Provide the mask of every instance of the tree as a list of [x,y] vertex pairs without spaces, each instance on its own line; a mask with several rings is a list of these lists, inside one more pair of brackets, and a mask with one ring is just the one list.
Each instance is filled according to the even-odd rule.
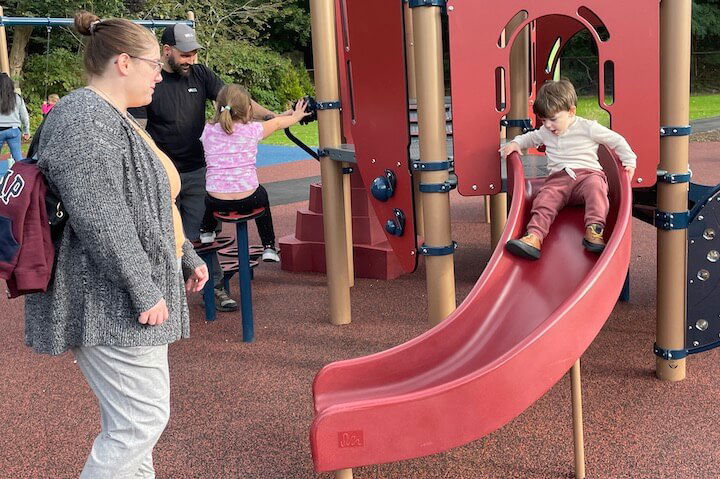
[[[94,5],[93,1],[87,2],[76,0],[11,0],[4,5],[4,14],[8,16],[29,17],[72,17],[77,10],[84,9],[92,10],[100,16],[116,16],[124,12],[124,2],[117,0],[108,0]],[[14,26],[6,29],[11,31],[11,45],[9,57],[10,63],[10,76],[17,80],[21,78],[24,64],[27,54],[27,49],[32,37],[32,33],[37,30],[29,26]],[[41,27],[43,33],[41,44],[44,49],[46,27]]]

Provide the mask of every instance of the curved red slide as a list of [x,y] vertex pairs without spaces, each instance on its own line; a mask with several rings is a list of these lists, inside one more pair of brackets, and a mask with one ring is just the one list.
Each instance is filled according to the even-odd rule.
[[[441,324],[405,344],[368,356],[329,364],[317,374],[313,387],[316,414],[310,436],[315,469],[321,472],[419,457],[456,447],[489,434],[519,415],[558,381],[590,345],[614,307],[626,277],[631,249],[631,193],[629,181],[616,159],[601,146],[600,157],[609,180],[611,209],[606,230],[607,247],[599,257],[585,251],[581,244],[584,232],[582,208],[566,207],[558,217],[543,245],[541,260],[534,262],[514,257],[502,247],[496,248],[483,274],[462,304]],[[538,180],[526,181],[518,154],[508,158],[508,190],[514,196],[501,244],[523,233]]]

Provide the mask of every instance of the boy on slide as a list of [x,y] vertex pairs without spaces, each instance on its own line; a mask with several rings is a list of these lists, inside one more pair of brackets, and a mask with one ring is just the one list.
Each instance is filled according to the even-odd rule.
[[539,90],[532,109],[542,123],[539,129],[518,136],[499,150],[503,156],[529,148],[545,145],[549,174],[533,202],[530,219],[524,237],[506,242],[506,249],[515,255],[536,261],[541,255],[541,245],[559,211],[567,205],[585,204],[585,235],[582,243],[587,250],[596,253],[602,252],[605,246],[603,234],[609,207],[607,179],[599,162],[597,153],[599,145],[605,145],[617,154],[629,177],[633,176],[636,165],[636,155],[622,136],[596,122],[576,116],[577,97],[573,84],[566,80],[547,81]]

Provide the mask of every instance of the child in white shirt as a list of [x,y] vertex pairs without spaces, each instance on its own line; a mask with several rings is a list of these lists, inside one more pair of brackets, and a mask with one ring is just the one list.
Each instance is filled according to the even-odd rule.
[[583,244],[586,249],[595,253],[601,253],[605,246],[603,232],[609,208],[607,179],[599,162],[597,153],[599,145],[606,145],[618,155],[629,177],[633,177],[637,157],[623,137],[594,121],[587,120],[576,115],[577,96],[573,85],[567,80],[546,82],[539,90],[532,109],[543,123],[539,129],[518,136],[499,150],[504,156],[531,147],[545,145],[549,174],[534,200],[526,234],[521,238],[508,241],[505,248],[514,254],[529,259],[539,259],[542,242],[547,235],[551,225],[560,210],[567,205],[585,204],[585,233]]

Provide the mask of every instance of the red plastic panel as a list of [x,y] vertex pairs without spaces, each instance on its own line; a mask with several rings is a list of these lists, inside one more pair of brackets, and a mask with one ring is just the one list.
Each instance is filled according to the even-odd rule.
[[389,2],[385,0],[345,0],[345,12],[347,17],[348,44],[345,50],[345,57],[350,73],[350,95],[343,95],[343,107],[345,114],[351,113],[352,137],[355,145],[356,159],[364,184],[369,188],[375,178],[383,175],[386,169],[393,171],[397,179],[394,195],[384,203],[371,197],[373,208],[382,226],[389,219],[394,218],[393,209],[400,209],[405,215],[405,227],[402,236],[387,235],[390,244],[405,272],[415,271],[417,263],[413,202],[413,188],[409,165],[409,122],[404,43],[403,14],[403,2]]
[[352,131],[352,113],[349,107],[351,103],[350,90],[349,70],[345,51],[349,49],[349,41],[347,29],[346,0],[335,0],[336,37],[337,41],[338,63],[338,77],[340,89],[340,98],[342,105],[347,106],[341,110],[341,115],[343,143],[353,144]]
[[[639,0],[623,3],[620,9],[617,3],[598,0],[547,0],[536,2],[513,0],[491,3],[472,0],[450,0],[448,4],[450,39],[455,167],[459,182],[458,189],[463,196],[497,193],[500,183],[500,165],[498,153],[499,121],[510,110],[509,98],[503,111],[495,110],[495,69],[502,66],[509,73],[509,49],[521,28],[529,22],[551,15],[561,15],[590,30],[598,45],[600,66],[607,61],[614,61],[614,82],[615,100],[612,106],[602,106],[612,115],[612,128],[627,138],[638,157],[638,165],[632,187],[646,187],[654,184],[659,157],[659,3],[655,0]],[[507,37],[508,48],[497,47],[501,32],[510,19],[523,10],[528,13],[528,21]],[[607,28],[611,37],[606,41],[601,41],[592,25],[599,19]],[[586,19],[577,12],[584,6],[598,18]],[[604,91],[604,77],[599,74],[599,91]],[[537,36],[544,39],[546,34],[538,30]],[[537,25],[538,29],[548,24],[541,21]],[[538,54],[537,64],[543,61]],[[510,83],[506,75],[506,89]]]
[[[370,356],[333,363],[320,370],[314,381],[315,417],[311,430],[311,447],[316,470],[320,472],[420,457],[456,447],[489,434],[520,414],[559,380],[588,347],[615,306],[627,272],[631,245],[631,191],[622,167],[602,148],[601,158],[609,179],[611,212],[606,229],[607,247],[599,257],[583,250],[583,209],[567,208],[560,213],[543,245],[542,258],[534,262],[515,257],[497,247],[485,271],[463,303],[441,324],[409,342]],[[525,183],[518,155],[511,155],[509,163],[509,189],[514,197],[500,244],[521,234],[528,219],[534,183]]]

